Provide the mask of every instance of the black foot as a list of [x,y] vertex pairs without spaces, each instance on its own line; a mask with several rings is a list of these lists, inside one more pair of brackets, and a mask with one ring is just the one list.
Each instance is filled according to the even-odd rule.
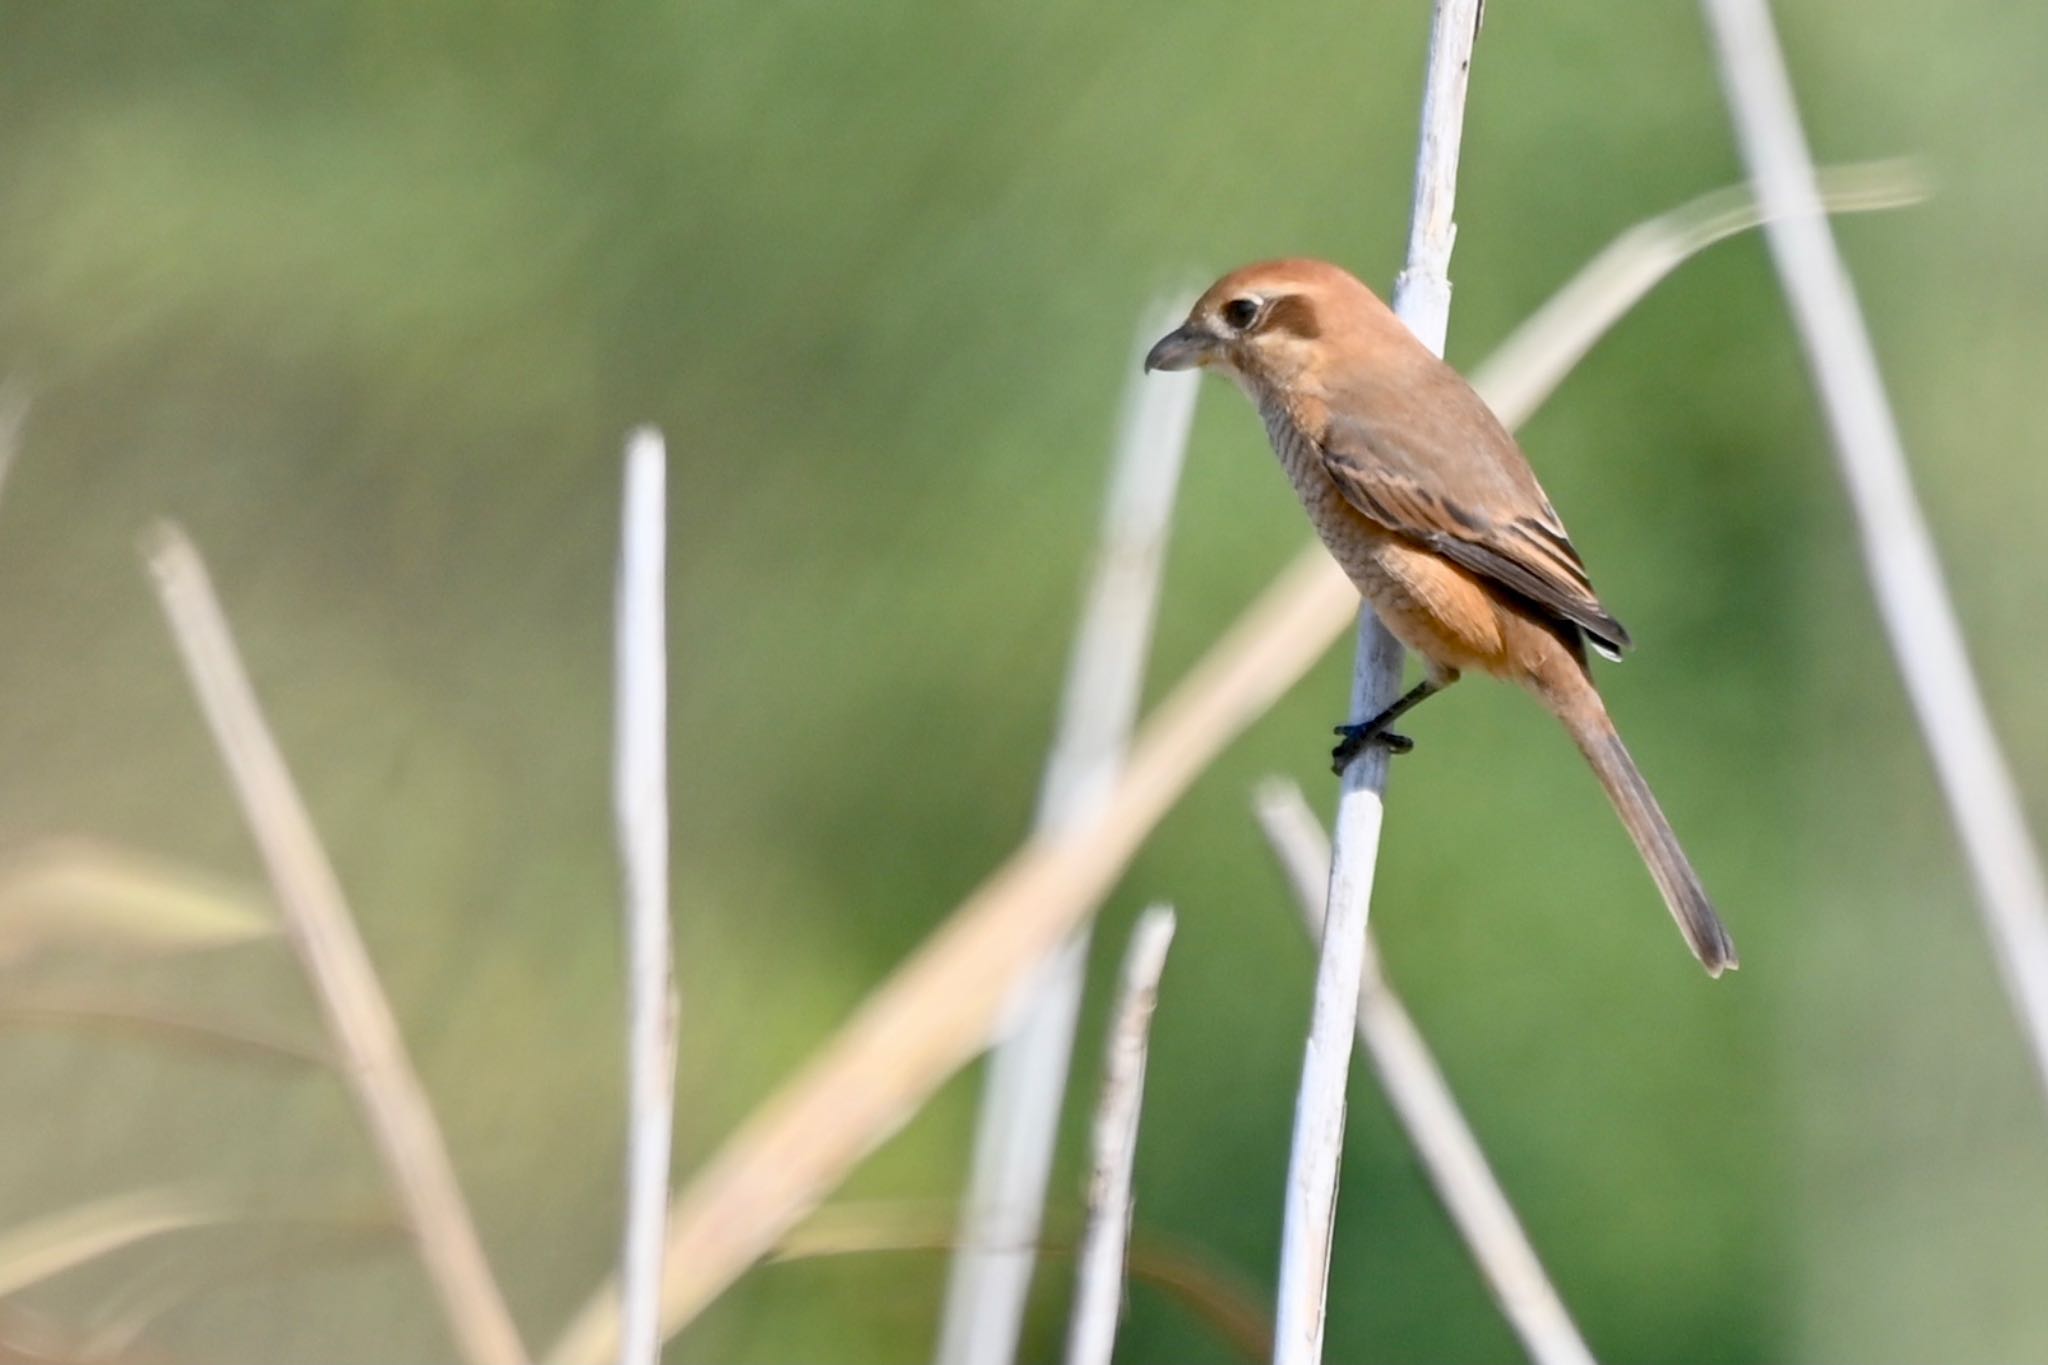
[[1411,738],[1381,728],[1378,722],[1335,726],[1334,732],[1344,738],[1332,751],[1332,771],[1340,776],[1368,743],[1380,743],[1392,754],[1406,754],[1415,747]]

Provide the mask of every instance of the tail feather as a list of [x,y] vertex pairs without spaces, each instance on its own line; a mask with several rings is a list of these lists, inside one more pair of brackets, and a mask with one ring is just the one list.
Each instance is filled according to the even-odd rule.
[[1691,951],[1712,977],[1740,965],[1735,945],[1649,787],[1590,685],[1577,705],[1568,708],[1562,718],[1601,783],[1645,863]]

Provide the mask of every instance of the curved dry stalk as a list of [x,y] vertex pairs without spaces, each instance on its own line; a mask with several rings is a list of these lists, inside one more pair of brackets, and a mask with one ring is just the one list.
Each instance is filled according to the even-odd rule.
[[148,538],[147,561],[172,634],[275,888],[289,938],[313,987],[341,1060],[344,1078],[364,1116],[375,1148],[396,1193],[460,1350],[473,1365],[521,1365],[526,1353],[485,1257],[440,1130],[328,857],[265,720],[199,553],[180,529],[166,522]]
[[[1266,1360],[1272,1334],[1271,1320],[1254,1291],[1239,1278],[1219,1268],[1197,1250],[1138,1226],[1132,1231],[1127,1266],[1131,1280],[1151,1286],[1183,1308],[1245,1360],[1256,1363]],[[785,1238],[767,1259],[777,1263],[827,1257],[896,1252],[944,1252],[957,1247],[950,1208],[889,1202],[827,1205]],[[1078,1250],[1072,1218],[1051,1210],[1036,1250],[1045,1257],[1072,1257]]]
[[[1473,374],[1473,382],[1498,412],[1534,412],[1607,329],[1610,319],[1644,296],[1688,258],[1721,241],[1764,224],[1768,213],[1748,184],[1720,188],[1633,227],[1614,240],[1514,330]],[[1917,204],[1928,196],[1926,187],[1912,162],[1894,159],[1825,168],[1817,185],[1826,211],[1836,214],[1885,210]]]
[[[1098,814],[1135,725],[1172,515],[1199,379],[1193,372],[1145,378],[1133,361],[1094,568],[1071,653],[1054,746],[1044,775],[1036,823],[1042,832],[1077,826]],[[1018,993],[1017,1017],[991,1055],[980,1111],[959,1243],[950,1270],[936,1360],[943,1365],[1007,1365],[1015,1356],[1026,1304],[1084,981],[1089,934],[1084,922]],[[1176,319],[1164,303],[1145,311],[1136,355]]]
[[[665,1333],[675,1332],[771,1247],[948,1077],[987,1043],[1002,1005],[1021,978],[1088,915],[1160,817],[1214,758],[1314,663],[1356,617],[1357,593],[1318,544],[1296,557],[1169,693],[1143,727],[1099,817],[1054,839],[1036,836],[1000,865],[829,1041],[736,1130],[671,1203],[662,1318]],[[609,1280],[597,1287],[548,1355],[557,1365],[600,1365],[616,1353],[617,1289]],[[1529,394],[1547,393],[1573,357],[1531,353],[1524,362],[1536,372],[1495,376]],[[1613,325],[1642,295],[1604,294],[1602,327]],[[1527,418],[1530,410],[1495,402],[1495,411],[1511,428]]]
[[232,1221],[239,1215],[224,1203],[187,1188],[153,1187],[104,1198],[63,1210],[0,1232],[0,1299],[148,1238],[173,1232]]
[[1147,909],[1133,929],[1115,1002],[1099,1102],[1092,1134],[1092,1165],[1084,1227],[1077,1261],[1066,1358],[1067,1365],[1110,1365],[1124,1293],[1126,1255],[1134,1209],[1133,1174],[1151,1021],[1167,952],[1175,931],[1174,911],[1164,906]]
[[[1593,1358],[1548,1277],[1415,1022],[1386,977],[1369,933],[1355,1028],[1398,1120],[1505,1317],[1536,1365],[1592,1365]],[[1297,784],[1274,779],[1260,785],[1255,802],[1258,819],[1292,887],[1311,943],[1322,941],[1330,854],[1328,839]]]

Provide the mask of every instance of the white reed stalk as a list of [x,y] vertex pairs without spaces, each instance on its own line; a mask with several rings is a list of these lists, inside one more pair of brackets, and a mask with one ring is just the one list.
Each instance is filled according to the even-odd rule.
[[[1056,838],[1100,816],[1135,723],[1173,509],[1198,387],[1197,373],[1144,377],[1132,360],[1093,575],[1071,653],[1056,736],[1041,786],[1036,830]],[[1090,929],[1085,922],[1017,994],[1008,1030],[992,1056],[980,1110],[973,1163],[952,1266],[936,1360],[942,1365],[1008,1365],[1015,1357],[1027,1301],[1085,974]],[[1146,310],[1134,356],[1185,312],[1162,305]]]
[[[1322,942],[1286,1186],[1276,1314],[1275,1365],[1317,1365],[1322,1355],[1327,1290],[1345,1117],[1345,1095],[1366,947],[1366,929],[1382,821],[1388,750],[1376,744],[1365,746],[1342,775],[1328,897],[1328,919]],[[1431,29],[1407,264],[1393,289],[1393,309],[1420,340],[1441,355],[1447,331],[1451,287],[1447,271],[1455,237],[1453,209],[1468,74],[1482,6],[1481,0],[1437,0]],[[1361,612],[1350,709],[1358,721],[1372,717],[1396,698],[1401,681],[1403,651],[1368,609]]]
[[[1357,616],[1358,594],[1321,545],[1306,545],[1173,687],[1147,719],[1099,817],[1055,844],[1035,838],[998,865],[911,958],[871,994],[859,1013],[755,1111],[678,1194],[670,1210],[663,1331],[674,1333],[760,1257],[947,1078],[984,1047],[1016,983],[1089,914],[1158,819],[1225,747],[1305,673]],[[549,1352],[556,1365],[599,1365],[615,1356],[619,1323],[616,1283],[597,1285]],[[1513,392],[1547,394],[1570,358],[1531,350],[1518,362],[1531,369],[1497,375]],[[1601,312],[1594,333],[1614,324],[1640,297],[1608,291],[1586,301]],[[1496,414],[1512,428],[1530,411],[1495,402]]]
[[1817,385],[1861,535],[1865,564],[1892,650],[1965,853],[1996,960],[2044,1085],[2048,1085],[2048,887],[2014,780],[1996,738],[1947,589],[1932,538],[1912,486],[1907,459],[1853,286],[1826,218],[1784,58],[1766,0],[1703,0],[1739,145],[1767,217],[1766,237]]
[[1134,928],[1124,962],[1112,1023],[1091,1144],[1092,1158],[1086,1216],[1077,1255],[1075,1296],[1071,1314],[1065,1365],[1110,1365],[1117,1325],[1124,1298],[1126,1256],[1134,1204],[1132,1182],[1150,1028],[1166,954],[1175,930],[1175,916],[1168,906],[1148,908]]
[[670,934],[667,730],[665,445],[659,431],[646,427],[633,432],[626,449],[622,537],[617,586],[614,800],[624,884],[627,970],[629,1109],[628,1155],[621,1257],[621,1365],[655,1365],[662,1351],[659,1318],[672,1142],[678,1011]]
[[[1502,1312],[1534,1365],[1593,1365],[1593,1357],[1552,1284],[1416,1024],[1386,976],[1369,934],[1356,1032],[1403,1129]],[[1260,785],[1254,798],[1258,819],[1292,888],[1312,943],[1322,940],[1330,853],[1328,839],[1297,785],[1274,778]]]
[[173,636],[276,892],[288,937],[312,983],[343,1068],[462,1356],[473,1365],[519,1365],[528,1358],[482,1249],[436,1120],[325,850],[262,713],[200,555],[180,528],[166,522],[147,537],[147,561]]

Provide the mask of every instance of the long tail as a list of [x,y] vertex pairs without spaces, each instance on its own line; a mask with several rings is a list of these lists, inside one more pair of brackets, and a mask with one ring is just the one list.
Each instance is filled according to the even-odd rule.
[[1650,789],[1607,714],[1598,694],[1588,682],[1560,710],[1560,717],[1600,781],[1644,861],[1690,949],[1712,977],[1740,965],[1735,945]]

